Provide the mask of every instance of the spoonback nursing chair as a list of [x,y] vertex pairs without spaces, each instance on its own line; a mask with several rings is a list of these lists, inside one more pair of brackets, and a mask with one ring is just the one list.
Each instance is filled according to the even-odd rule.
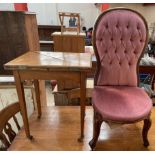
[[138,87],[139,80],[138,75],[138,71],[139,61],[147,44],[148,36],[148,27],[146,22],[142,15],[135,11],[130,9],[124,8],[114,8],[116,9],[111,9],[104,12],[99,16],[96,22],[94,27],[93,38],[93,45],[95,53],[97,60],[97,67],[94,79],[94,88],[92,97],[92,101],[94,112],[94,118],[93,137],[89,144],[92,149],[96,149],[95,148],[100,132],[100,128],[103,121],[108,122],[112,122],[126,124],[134,123],[143,120],[144,124],[142,132],[144,146],[148,146],[149,144],[147,136],[149,129],[151,125],[150,115],[152,106],[152,101],[143,89]]

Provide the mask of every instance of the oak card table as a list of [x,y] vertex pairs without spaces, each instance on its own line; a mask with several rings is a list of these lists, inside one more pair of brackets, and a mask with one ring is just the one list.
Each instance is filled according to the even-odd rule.
[[26,106],[24,94],[23,83],[24,80],[33,80],[35,88],[37,105],[38,113],[38,118],[42,117],[41,116],[41,106],[40,95],[39,80],[48,80],[53,79],[60,80],[64,79],[77,82],[78,83],[80,83],[80,95],[81,101],[80,99],[81,121],[81,134],[79,140],[80,141],[83,139],[84,135],[84,120],[85,112],[86,90],[86,72],[90,71],[92,66],[91,55],[88,53],[76,53],[54,52],[43,52],[35,51],[33,52],[28,52],[21,56],[9,62],[4,65],[4,68],[8,70],[12,70],[15,79],[16,87],[20,105],[20,109],[22,114],[23,121],[26,135],[29,139],[32,139],[30,132]]

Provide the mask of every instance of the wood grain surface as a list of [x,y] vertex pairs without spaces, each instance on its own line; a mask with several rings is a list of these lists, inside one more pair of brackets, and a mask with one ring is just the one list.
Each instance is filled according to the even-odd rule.
[[[80,130],[80,118],[79,120],[80,115],[79,110],[80,110],[78,106],[74,107],[70,106],[71,107],[42,107],[42,117],[39,121],[37,118],[37,112],[36,110],[30,119],[30,126],[32,133],[35,139],[31,141],[25,137],[25,133],[23,127],[13,142],[9,150],[54,150],[58,151],[63,150],[90,150],[88,143],[91,140],[93,132],[93,112],[92,107],[86,107],[85,126],[85,135],[84,140],[81,144],[76,140],[79,136]],[[121,151],[128,150],[155,150],[155,133],[154,135],[155,127],[155,108],[153,108],[151,117],[152,119],[152,126],[150,129],[148,136],[151,145],[147,148],[144,147],[142,137],[141,135],[142,131],[143,122],[128,125],[118,126],[111,125],[111,129],[106,123],[102,123],[101,132],[98,143],[97,142],[96,150],[123,150]]]
[[91,55],[88,53],[81,53],[55,52],[41,52],[37,51],[35,52],[28,52],[21,56],[9,62],[4,65],[5,69],[16,70],[25,70],[29,68],[33,69],[34,68],[32,67],[41,69],[44,68],[55,68],[60,69],[64,68],[70,70],[75,70],[75,71],[79,69],[81,70],[90,69],[91,67]]

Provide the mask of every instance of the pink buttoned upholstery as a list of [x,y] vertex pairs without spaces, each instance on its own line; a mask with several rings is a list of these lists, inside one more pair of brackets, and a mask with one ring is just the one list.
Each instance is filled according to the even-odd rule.
[[93,105],[96,111],[98,111],[102,116],[105,120],[115,121],[122,122],[133,122],[141,119],[147,117],[151,110],[152,106],[152,102],[148,95],[146,93],[142,88],[135,87],[117,86],[95,86],[93,93],[93,101],[95,104]]
[[138,120],[145,117],[149,114],[151,110],[152,104],[150,99],[143,89],[137,87],[137,64],[139,60],[145,46],[147,39],[147,26],[142,17],[138,14],[133,11],[124,9],[112,10],[101,15],[98,19],[95,26],[94,33],[94,44],[93,44],[98,63],[98,69],[95,76],[95,88],[94,86],[92,101],[93,99],[93,106],[96,111],[101,114],[104,119],[114,121],[130,122]]
[[93,137],[89,144],[93,151],[94,150],[100,133],[100,128],[103,121],[107,122],[124,123],[122,124],[134,123],[139,121],[144,120],[144,124],[142,132],[144,146],[148,147],[149,143],[147,136],[149,129],[151,125],[150,115],[152,106],[152,101],[144,90],[144,89],[138,87],[138,74],[137,76],[138,71],[139,61],[141,57],[147,43],[147,37],[148,29],[147,24],[144,18],[136,11],[125,8],[115,8],[104,12],[99,16],[96,22],[94,27],[93,38],[93,44],[94,50],[97,60],[97,67],[94,79],[94,87],[92,95],[92,102],[94,110],[93,133]]
[[147,38],[146,27],[144,23],[142,18],[133,12],[132,12],[128,10],[115,10],[107,13],[101,18],[100,19],[97,25],[96,30],[95,41],[96,39],[96,45],[101,65],[97,82],[97,85],[121,85],[136,86],[137,84],[137,79],[136,68],[137,62],[142,52]]

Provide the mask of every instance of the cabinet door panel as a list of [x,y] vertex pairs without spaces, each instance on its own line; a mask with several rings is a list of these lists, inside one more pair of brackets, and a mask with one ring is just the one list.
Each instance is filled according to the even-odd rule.
[[71,37],[69,36],[63,36],[63,43],[62,44],[63,52],[72,52],[72,44]]
[[78,47],[78,38],[76,37],[72,37],[71,41],[72,43],[71,44],[72,48],[72,52],[79,52]]
[[53,36],[54,46],[54,51],[62,51],[62,40],[63,40],[61,36]]
[[10,60],[17,57],[21,55],[29,50],[28,46],[27,37],[26,39],[27,35],[26,37],[25,27],[24,14],[20,13],[21,12],[17,12],[13,13],[9,12],[8,13],[7,17],[6,22],[7,20],[6,24],[8,31],[9,42],[10,48],[11,51],[8,51],[12,53],[12,58],[11,56]]
[[5,24],[0,24],[0,74],[4,74],[3,64],[6,62],[7,58],[11,57],[10,56],[9,49],[9,43],[8,45],[9,41],[8,38],[8,33],[6,25],[6,20],[5,16],[6,16],[5,14],[1,13],[0,18],[0,23],[4,23]]
[[84,53],[85,51],[85,41],[83,37],[78,37],[78,52]]
[[[26,16],[28,20],[28,18],[29,14],[24,12],[5,11],[1,11],[0,14],[0,74],[12,74],[12,72],[5,70],[4,71],[3,64],[4,64],[30,50],[30,46],[31,47],[35,47],[35,49],[39,49],[39,39],[37,39],[38,35],[36,21],[36,16],[35,14],[31,14],[32,19],[28,27],[29,31],[26,31]],[[28,36],[36,36],[31,40],[28,38],[32,38]],[[31,45],[34,44],[35,42],[35,46]],[[34,27],[36,27],[36,31],[35,29]]]
[[2,11],[0,17],[0,35],[1,33],[0,40],[0,74],[11,74],[12,72],[4,70],[3,65],[4,64],[13,59],[17,57],[22,54],[28,50],[27,40],[25,39],[24,26],[24,19],[23,21],[24,15],[18,12],[16,12]]

